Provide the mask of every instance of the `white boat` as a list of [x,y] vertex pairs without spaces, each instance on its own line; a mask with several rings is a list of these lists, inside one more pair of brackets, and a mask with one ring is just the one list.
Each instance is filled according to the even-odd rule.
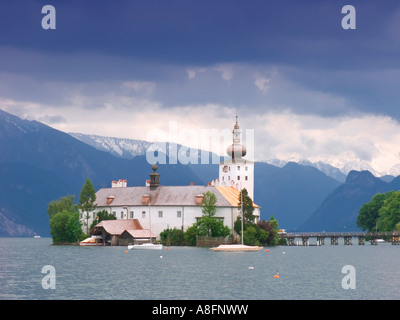
[[220,245],[217,247],[210,248],[210,250],[215,251],[234,252],[246,252],[258,251],[262,249],[264,247],[260,246],[252,246],[237,244],[229,244],[225,245]]
[[128,249],[131,250],[131,249],[140,250],[162,250],[163,245],[161,244],[147,243],[143,243],[141,244],[136,244],[128,245]]
[[40,239],[42,237],[38,235],[35,235],[34,238],[36,239]]
[[94,235],[80,242],[80,246],[94,246],[103,245],[102,240],[102,236],[98,236]]

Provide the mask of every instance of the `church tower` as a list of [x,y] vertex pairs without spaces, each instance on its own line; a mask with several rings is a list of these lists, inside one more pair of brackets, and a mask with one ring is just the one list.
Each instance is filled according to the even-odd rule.
[[251,199],[254,201],[254,162],[242,158],[247,154],[246,146],[241,143],[242,131],[239,126],[237,116],[233,131],[232,130],[233,138],[233,143],[227,148],[227,152],[230,158],[221,162],[219,168],[219,179],[218,184],[224,186],[231,186],[239,190],[246,188]]

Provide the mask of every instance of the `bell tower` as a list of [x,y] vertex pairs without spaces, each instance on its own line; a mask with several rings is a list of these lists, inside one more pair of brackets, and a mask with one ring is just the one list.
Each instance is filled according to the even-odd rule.
[[219,168],[219,185],[233,187],[239,190],[246,188],[250,197],[254,202],[254,162],[242,158],[247,154],[246,146],[241,143],[242,135],[242,131],[240,128],[238,121],[238,117],[236,115],[236,121],[232,133],[233,138],[232,143],[227,149],[227,154],[231,157],[221,162]]
[[155,162],[152,166],[153,173],[150,174],[150,189],[156,189],[160,184],[159,180],[160,176],[160,174],[155,171],[159,168]]

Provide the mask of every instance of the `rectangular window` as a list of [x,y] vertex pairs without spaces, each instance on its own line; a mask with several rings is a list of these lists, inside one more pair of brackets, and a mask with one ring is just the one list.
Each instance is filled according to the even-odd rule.
[[245,170],[246,171],[248,171],[248,167],[246,165]]
[[230,176],[228,176],[228,181],[230,181]]
[[248,180],[248,176],[245,176],[245,180],[247,181]]
[[239,167],[238,165],[237,170],[240,171],[240,166]]
[[177,211],[177,218],[181,218],[181,211]]
[[161,218],[163,217],[163,211],[158,211],[158,217]]
[[116,212],[114,210],[113,213],[114,217],[116,217]]
[[146,211],[142,211],[142,218],[145,218],[146,216]]
[[124,218],[124,213],[125,212],[121,211],[121,216],[120,214],[121,219]]
[[130,218],[133,219],[134,217],[134,211],[130,211]]
[[237,176],[237,180],[240,180],[240,176]]

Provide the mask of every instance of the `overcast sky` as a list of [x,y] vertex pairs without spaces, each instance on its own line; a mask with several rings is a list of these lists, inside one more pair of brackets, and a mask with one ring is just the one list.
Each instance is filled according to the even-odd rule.
[[[321,160],[339,166],[348,161],[365,161],[379,171],[389,170],[400,162],[400,3],[396,0],[387,1],[255,0],[160,0],[68,1],[2,0],[0,4],[0,109],[30,119],[34,119],[66,132],[76,132],[146,140],[155,128],[168,133],[171,121],[177,124],[178,131],[232,128],[237,113],[242,129],[254,129],[256,161],[276,158]],[[343,30],[342,25],[342,7],[350,3],[356,8],[356,30]],[[56,11],[56,29],[43,30],[42,25],[42,6],[52,4]]]

